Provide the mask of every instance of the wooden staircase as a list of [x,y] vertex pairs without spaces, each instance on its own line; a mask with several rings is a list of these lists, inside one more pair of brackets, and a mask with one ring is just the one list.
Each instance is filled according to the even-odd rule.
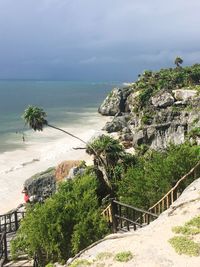
[[14,210],[6,214],[0,215],[0,267],[5,266],[23,266],[32,267],[33,265],[33,261],[30,261],[26,259],[22,259],[16,262],[12,261],[10,261],[10,244],[11,240],[15,237],[16,232],[19,228],[20,222],[24,217],[25,213],[26,212],[18,210]]
[[110,204],[103,210],[102,214],[103,216],[112,228],[114,233],[120,230],[127,231],[134,230],[134,231],[141,227],[145,226],[155,219],[163,212],[169,208],[177,199],[185,188],[183,184],[187,179],[191,182],[200,177],[200,160],[189,172],[179,179],[175,186],[168,191],[162,198],[146,211],[117,201],[112,199]]

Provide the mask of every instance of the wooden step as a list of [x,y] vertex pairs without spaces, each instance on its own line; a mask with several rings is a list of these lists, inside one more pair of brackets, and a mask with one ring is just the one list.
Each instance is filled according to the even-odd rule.
[[33,267],[33,260],[29,260],[25,259],[25,260],[14,261],[10,261],[3,265],[3,266],[16,267]]

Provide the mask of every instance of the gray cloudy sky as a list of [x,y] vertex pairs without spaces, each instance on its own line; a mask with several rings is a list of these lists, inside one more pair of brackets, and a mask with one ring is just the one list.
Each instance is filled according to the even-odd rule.
[[167,66],[173,66],[174,59],[177,55],[183,57],[185,65],[200,62],[200,0],[170,0],[166,1],[156,0],[31,0],[0,0],[0,79],[7,79],[11,78],[36,79],[95,80],[129,81],[134,80],[138,73],[146,69],[156,69]]

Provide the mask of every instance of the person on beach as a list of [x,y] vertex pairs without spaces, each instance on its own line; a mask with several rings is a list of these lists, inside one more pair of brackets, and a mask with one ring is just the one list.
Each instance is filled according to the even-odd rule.
[[28,191],[26,187],[24,187],[24,190],[23,188],[22,193],[24,193],[24,199],[25,203],[30,203],[30,199],[28,193]]

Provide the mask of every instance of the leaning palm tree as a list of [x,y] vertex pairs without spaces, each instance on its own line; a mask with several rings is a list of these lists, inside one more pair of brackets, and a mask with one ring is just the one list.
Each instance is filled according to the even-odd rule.
[[[34,106],[28,106],[27,110],[26,108],[22,117],[25,121],[26,126],[27,125],[35,131],[42,131],[45,126],[47,126],[65,133],[66,134],[72,137],[77,139],[82,142],[87,146],[88,153],[94,155],[95,159],[99,164],[97,165],[101,166],[101,170],[103,174],[103,182],[105,186],[110,189],[112,187],[109,179],[108,170],[108,162],[104,159],[98,149],[96,152],[96,146],[93,147],[93,144],[88,143],[82,139],[71,133],[48,123],[47,119],[47,115],[45,111],[41,108]],[[100,182],[102,183],[102,179],[100,179],[101,181]],[[113,157],[114,160],[114,154],[112,157]]]
[[174,60],[174,64],[178,67],[181,67],[179,66],[183,63],[183,59],[179,57],[176,57],[175,62]]
[[71,136],[72,137],[77,139],[87,145],[88,145],[87,142],[86,142],[80,138],[74,135],[69,132],[57,127],[52,125],[48,123],[47,119],[47,115],[45,111],[41,108],[34,106],[28,106],[27,110],[26,108],[22,117],[25,121],[26,126],[27,125],[35,131],[43,131],[43,128],[46,126],[50,127],[57,130],[61,131]]

